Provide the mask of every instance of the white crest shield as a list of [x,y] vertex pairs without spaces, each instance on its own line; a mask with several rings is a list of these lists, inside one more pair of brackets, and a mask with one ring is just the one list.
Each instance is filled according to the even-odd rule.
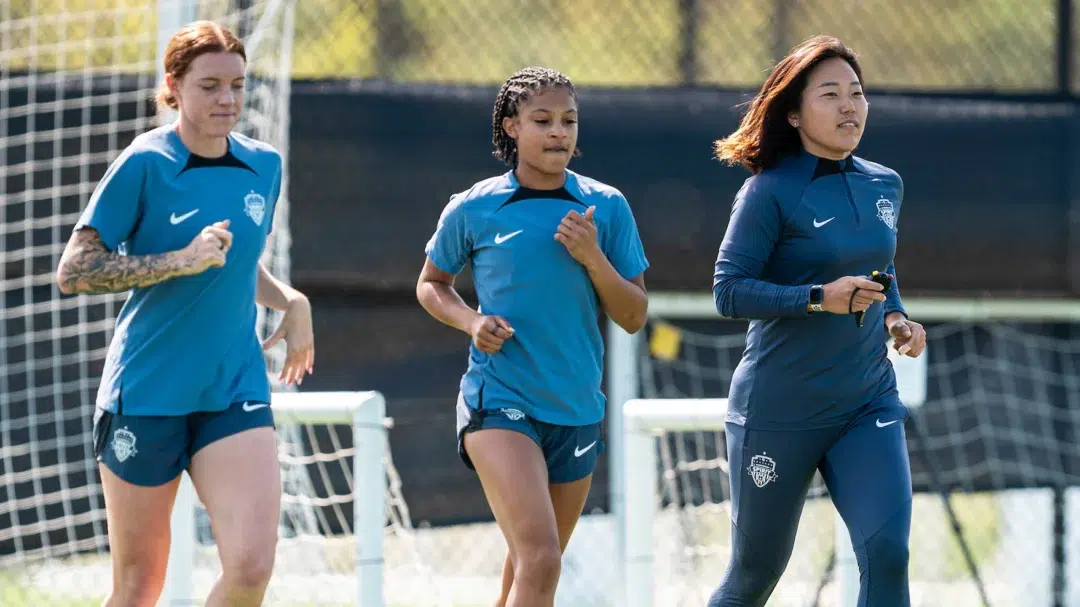
[[136,440],[136,436],[125,427],[115,431],[112,442],[112,446],[118,461],[123,462],[130,458],[135,456],[137,452],[135,448]]
[[264,197],[253,191],[244,197],[244,211],[257,225],[261,225],[265,216],[266,204]]
[[764,454],[753,456],[747,470],[756,485],[760,488],[777,479],[776,468],[776,464],[774,460]]
[[895,230],[896,221],[893,202],[883,197],[877,200],[876,205],[878,218],[886,224],[891,229]]

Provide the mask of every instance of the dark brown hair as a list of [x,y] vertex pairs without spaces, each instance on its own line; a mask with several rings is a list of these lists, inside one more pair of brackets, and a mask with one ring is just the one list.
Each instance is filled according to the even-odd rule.
[[[190,23],[184,26],[173,35],[166,48],[164,60],[164,71],[176,81],[187,75],[193,61],[202,54],[218,52],[237,53],[247,61],[244,44],[230,30],[214,22],[205,20]],[[156,101],[159,109],[169,108],[178,109],[178,101],[164,82],[156,95]]]
[[[577,95],[573,84],[567,76],[555,70],[541,67],[526,67],[513,74],[502,86],[497,96],[492,115],[492,130],[493,156],[511,167],[517,167],[518,153],[516,141],[508,135],[503,127],[503,119],[517,115],[520,104],[526,101],[531,94],[538,94],[558,88],[565,88],[576,101]],[[579,150],[575,147],[572,156],[579,156]]]
[[715,158],[730,165],[740,164],[755,174],[774,166],[786,155],[797,152],[802,147],[798,132],[788,121],[789,112],[798,110],[811,71],[822,61],[833,58],[841,58],[848,62],[862,83],[862,72],[855,52],[833,36],[815,36],[795,47],[777,64],[756,95],[748,104],[749,108],[736,131],[727,137],[714,143]]

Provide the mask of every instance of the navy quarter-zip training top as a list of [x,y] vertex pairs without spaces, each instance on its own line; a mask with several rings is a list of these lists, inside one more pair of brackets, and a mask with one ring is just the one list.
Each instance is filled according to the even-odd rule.
[[870,275],[875,269],[895,275],[896,225],[903,197],[903,183],[896,171],[851,155],[843,161],[823,159],[803,151],[748,179],[737,194],[715,266],[713,289],[717,310],[724,317],[750,319],[744,354],[732,377],[727,421],[754,429],[806,429],[846,423],[858,409],[886,398],[896,398],[896,379],[887,355],[884,315],[904,310],[895,279],[884,303],[875,302],[866,312],[863,327],[858,327],[854,315],[807,312],[811,285],[828,283],[845,276]]

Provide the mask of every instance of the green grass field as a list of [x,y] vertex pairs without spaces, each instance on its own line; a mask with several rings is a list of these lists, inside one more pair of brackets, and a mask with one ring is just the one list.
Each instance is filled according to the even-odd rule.
[[[408,551],[398,536],[387,535],[385,586],[390,607],[432,607],[435,592],[452,599],[453,607],[479,607],[491,604],[489,594],[498,587],[498,575],[504,554],[497,528],[489,523],[448,528],[415,530]],[[657,518],[654,571],[660,591],[678,594],[674,604],[698,604],[717,581],[728,559],[730,539],[727,513],[722,509],[694,510],[691,517],[674,518],[672,512],[661,512]],[[915,503],[910,567],[914,607],[938,606],[942,597],[949,597],[954,607],[973,605],[974,587],[937,495],[918,495]],[[1011,587],[1031,548],[1026,537],[1016,538],[1017,520],[1012,518],[1012,535],[1002,526],[1009,523],[996,497],[985,495],[956,495],[952,500],[983,578],[988,581],[995,605],[1017,604],[1016,593],[1024,590]],[[34,567],[17,572],[0,566],[0,605],[7,607],[97,607],[109,583],[107,555],[96,555],[76,562]],[[281,556],[267,604],[284,607],[320,606],[345,607],[351,589],[352,553],[348,541],[338,541],[320,554],[332,564],[332,578],[309,573],[308,557]],[[823,572],[833,540],[834,511],[828,500],[811,500],[806,506],[793,557],[769,607],[793,607],[806,604]],[[610,521],[587,517],[597,522],[580,528],[568,557],[584,558],[579,565],[564,568],[564,583],[571,591],[591,581],[593,569],[603,579],[614,560]],[[671,556],[685,553],[687,545],[669,541],[689,532],[694,542],[694,559]],[[195,583],[201,595],[212,581],[213,573],[205,569]],[[419,575],[411,565],[415,554],[420,554],[428,572]],[[325,597],[321,603],[305,602],[304,597]],[[199,558],[214,558],[209,548]]]

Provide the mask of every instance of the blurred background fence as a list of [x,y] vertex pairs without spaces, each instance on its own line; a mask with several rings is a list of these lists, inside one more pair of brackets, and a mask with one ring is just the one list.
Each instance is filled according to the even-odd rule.
[[[759,85],[768,68],[793,45],[815,33],[834,32],[861,53],[870,90],[1070,96],[1080,90],[1080,75],[1073,68],[1080,56],[1072,36],[1080,21],[1069,0],[921,0],[899,3],[886,0],[652,0],[647,3],[622,0],[307,0],[297,3],[292,73],[296,79],[495,85],[521,66],[538,63],[561,69],[581,85],[605,87],[711,87],[749,89]],[[103,68],[120,63],[132,67],[131,53],[154,60],[135,47],[148,22],[133,9],[144,4],[139,0],[8,0],[0,8],[2,43],[11,70],[32,64],[46,70],[62,57],[69,68],[89,62]],[[87,39],[101,41],[113,37],[113,45],[94,44],[94,54],[82,54]],[[200,0],[201,6],[230,5],[230,0]],[[253,5],[253,0],[231,0],[231,6]]]
[[760,83],[766,70],[794,44],[817,32],[843,32],[845,41],[863,54],[869,87],[899,90],[1066,95],[1077,90],[1080,80],[1068,67],[1079,56],[1069,34],[1076,21],[1067,0],[1012,0],[891,2],[886,0],[656,0],[641,4],[626,0],[596,0],[584,3],[571,0],[382,0],[340,1],[314,0],[299,5],[294,76],[305,79],[374,79],[387,81],[459,84],[496,84],[524,64],[544,63],[570,74],[578,84],[597,86],[752,88]]
[[845,41],[861,53],[871,90],[1018,93],[1054,96],[1076,93],[1080,79],[1070,67],[1080,55],[1070,38],[1077,21],[1068,0],[969,0],[897,2],[886,0],[657,0],[642,4],[626,0],[596,0],[584,3],[571,0],[396,0],[338,1],[316,0],[301,4],[297,22],[295,77],[307,79],[374,79],[387,81],[459,84],[497,84],[522,65],[542,63],[569,73],[578,84],[595,86],[752,88],[760,84],[767,69],[793,45],[818,32],[842,32]]

